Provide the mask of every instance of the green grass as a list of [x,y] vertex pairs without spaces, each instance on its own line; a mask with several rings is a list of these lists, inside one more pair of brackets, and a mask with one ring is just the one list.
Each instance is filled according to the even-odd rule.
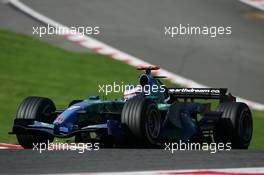
[[[91,53],[85,53],[85,54],[69,52],[59,48],[41,42],[33,38],[1,30],[0,31],[0,142],[13,143],[17,143],[15,137],[7,134],[11,129],[13,120],[18,106],[25,97],[30,96],[41,96],[48,97],[54,100],[58,108],[65,108],[72,99],[82,99],[90,95],[104,95],[98,93],[98,85],[107,84],[111,84],[114,82],[126,84],[135,84],[139,73],[133,67],[129,66],[105,56]],[[264,124],[264,118],[263,113],[254,111],[254,136],[251,148],[259,149],[264,147],[264,131],[262,128]],[[122,94],[110,94],[107,98],[118,98]],[[167,82],[165,84],[172,86],[172,83]]]
[[252,113],[253,115],[253,139],[250,148],[255,149],[264,149],[264,113],[262,112],[257,111],[253,111]]

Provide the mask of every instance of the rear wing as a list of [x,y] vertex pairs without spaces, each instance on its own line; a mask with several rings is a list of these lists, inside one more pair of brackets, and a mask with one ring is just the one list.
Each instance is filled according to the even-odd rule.
[[173,96],[174,98],[193,99],[218,99],[221,101],[219,102],[232,101],[236,101],[236,98],[229,93],[228,95],[227,92],[227,88],[169,88],[169,94]]

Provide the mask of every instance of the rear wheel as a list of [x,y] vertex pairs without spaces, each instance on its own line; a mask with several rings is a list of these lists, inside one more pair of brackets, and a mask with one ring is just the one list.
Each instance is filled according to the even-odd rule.
[[217,108],[217,112],[218,111],[222,112],[222,116],[215,129],[214,134],[214,138],[215,142],[220,143],[231,143],[231,147],[234,149],[247,149],[249,146],[251,141],[253,130],[253,124],[251,112],[248,106],[244,103],[233,103],[229,102],[231,103],[224,103],[220,104]]
[[[17,111],[16,118],[17,119],[29,120],[33,120],[48,123],[52,123],[55,118],[52,114],[56,109],[55,105],[54,104],[50,99],[41,97],[27,97],[27,98],[23,100]],[[52,142],[54,138],[53,136],[46,134],[41,133],[37,134],[16,134],[17,139],[20,145],[25,148],[33,148],[33,144],[42,143]]]
[[156,103],[149,99],[142,97],[134,97],[126,102],[123,109],[121,119],[121,123],[125,125],[130,133],[135,137],[137,141],[141,141],[138,143],[142,143],[145,145],[156,145],[158,142],[161,126],[161,116],[156,104]]

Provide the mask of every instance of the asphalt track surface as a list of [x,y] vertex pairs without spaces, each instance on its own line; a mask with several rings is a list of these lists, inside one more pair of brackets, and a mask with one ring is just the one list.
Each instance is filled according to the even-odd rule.
[[242,151],[220,152],[213,154],[209,152],[197,151],[179,151],[172,154],[162,149],[101,149],[103,150],[87,152],[81,154],[75,151],[48,151],[40,153],[36,151],[28,150],[4,150],[0,151],[0,174],[33,174],[56,173],[70,173],[93,172],[109,172],[132,171],[157,170],[197,169],[206,168],[235,168],[258,167],[264,166],[264,152],[256,151]]
[[2,1],[0,1],[0,28],[2,29],[20,33],[28,35],[35,37],[35,38],[51,44],[62,48],[68,50],[76,52],[89,52],[89,50],[67,40],[61,36],[55,35],[51,35],[53,36],[46,35],[42,37],[41,38],[36,35],[32,35],[33,31],[32,27],[35,26],[44,26],[43,24],[22,13],[16,9],[6,4],[2,3]]
[[[179,0],[175,1],[171,0],[136,0],[132,1],[116,0],[98,0],[94,1],[80,0],[23,0],[23,2],[39,12],[59,22],[68,26],[101,26],[101,34],[94,37],[101,41],[128,53],[159,66],[184,77],[194,80],[202,84],[214,87],[227,87],[234,94],[253,101],[264,103],[264,83],[263,79],[264,71],[264,19],[254,19],[247,17],[254,12],[259,12],[259,11],[236,0]],[[164,26],[177,26],[180,24],[194,26],[231,26],[233,31],[231,35],[214,38],[193,35],[181,36],[172,38],[164,34],[165,31]]]
[[[236,1],[224,0],[179,0],[175,1],[169,0],[158,1],[154,0],[127,1],[121,0],[98,0],[94,1],[76,0],[47,0],[43,1],[37,0],[23,0],[27,5],[49,17],[69,26],[86,25],[98,25],[102,27],[102,33],[96,38],[121,50],[151,62],[178,74],[210,86],[229,87],[234,93],[246,98],[260,102],[264,102],[263,82],[264,68],[264,61],[263,57],[264,49],[264,21],[257,19],[253,20],[244,16],[248,13],[257,11]],[[191,151],[179,152],[172,154],[163,150],[141,149],[105,149],[98,152],[87,152],[83,154],[70,151],[45,152],[41,154],[30,150],[0,150],[0,174],[9,174],[64,173],[126,171],[183,169],[216,168],[257,167],[264,166],[264,151],[241,151],[221,152],[214,154],[207,152]],[[189,36],[182,38],[169,38],[164,36],[164,25],[176,25],[180,23],[195,25],[231,25],[234,33],[229,37],[224,37],[212,39],[194,36]],[[22,33],[32,35],[32,26],[39,26],[43,25],[7,5],[0,4],[0,27]],[[85,52],[88,51],[57,36],[46,37],[40,39],[69,50]]]

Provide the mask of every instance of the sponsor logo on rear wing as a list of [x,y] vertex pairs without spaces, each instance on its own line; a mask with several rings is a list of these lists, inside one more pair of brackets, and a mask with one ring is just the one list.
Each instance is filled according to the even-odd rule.
[[225,88],[169,88],[169,93],[175,97],[180,98],[195,98],[212,99],[219,99],[224,96],[226,96],[227,89]]

